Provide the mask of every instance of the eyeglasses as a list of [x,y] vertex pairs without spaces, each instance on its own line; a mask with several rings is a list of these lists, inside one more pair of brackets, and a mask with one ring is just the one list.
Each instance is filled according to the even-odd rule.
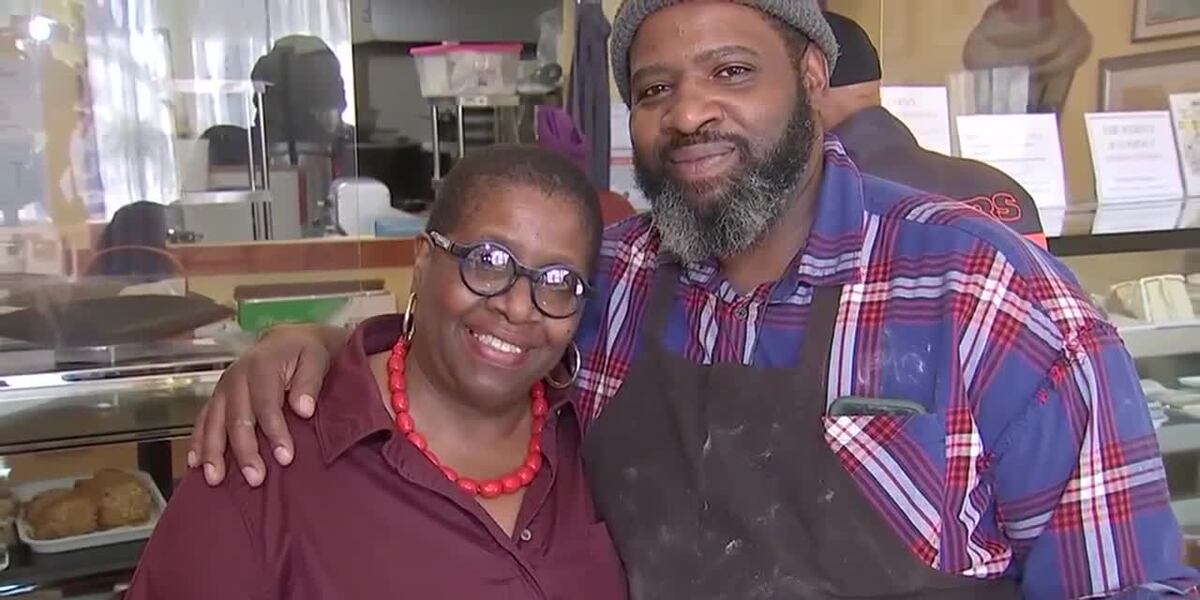
[[586,280],[572,269],[561,265],[552,265],[537,269],[527,267],[520,263],[511,251],[499,243],[487,241],[471,244],[460,244],[435,231],[429,231],[428,236],[435,246],[458,258],[461,279],[465,286],[477,295],[488,298],[506,293],[521,276],[531,280],[531,298],[535,307],[547,317],[556,318],[567,318],[579,311],[591,289]]

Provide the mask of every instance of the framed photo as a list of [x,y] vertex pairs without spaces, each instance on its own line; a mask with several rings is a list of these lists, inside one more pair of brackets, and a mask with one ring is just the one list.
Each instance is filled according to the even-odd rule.
[[1200,3],[1195,0],[1135,0],[1132,39],[1136,42],[1167,37],[1173,37],[1200,33]]
[[1194,47],[1102,59],[1099,63],[1098,109],[1102,111],[1129,111],[1168,110],[1170,93],[1200,92],[1200,45]]

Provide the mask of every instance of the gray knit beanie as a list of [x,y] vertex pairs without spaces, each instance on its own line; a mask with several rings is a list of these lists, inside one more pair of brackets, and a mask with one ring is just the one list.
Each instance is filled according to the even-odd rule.
[[[834,67],[838,54],[838,44],[824,16],[817,0],[731,0],[757,9],[782,21],[798,30],[822,49],[828,60],[830,71]],[[645,19],[659,10],[679,2],[679,0],[623,0],[617,11],[612,28],[611,47],[613,75],[622,98],[630,106],[630,79],[628,53],[637,31]]]

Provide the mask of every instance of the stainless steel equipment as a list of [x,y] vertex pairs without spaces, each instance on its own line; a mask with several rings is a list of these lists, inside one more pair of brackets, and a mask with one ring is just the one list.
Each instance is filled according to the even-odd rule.
[[[186,435],[196,410],[208,396],[223,370],[236,359],[236,348],[210,340],[183,341],[57,350],[51,353],[53,360],[42,369],[24,370],[14,373],[7,369],[0,371],[0,455],[90,446],[100,444],[167,439]],[[0,363],[5,363],[6,352],[0,351]]]
[[174,231],[195,234],[200,242],[241,242],[300,238],[299,219],[283,219],[276,216],[277,208],[269,191],[243,190],[229,191],[219,191],[185,194],[181,200],[169,206],[170,226]]
[[512,116],[521,105],[521,98],[517,94],[503,96],[462,96],[446,98],[428,98],[431,110],[432,122],[434,164],[433,169],[433,179],[435,190],[443,175],[441,161],[441,143],[439,117],[441,111],[454,111],[456,124],[457,156],[461,159],[466,153],[468,143],[467,136],[467,112],[471,109],[491,109],[495,115],[492,124],[494,130],[492,139],[496,142],[504,141],[505,137],[500,124],[505,121],[506,112],[510,122],[516,119]]

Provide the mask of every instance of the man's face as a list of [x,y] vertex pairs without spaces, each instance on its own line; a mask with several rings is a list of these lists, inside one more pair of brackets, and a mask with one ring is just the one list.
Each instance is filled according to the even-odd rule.
[[638,183],[652,204],[654,219],[665,246],[686,261],[732,256],[754,245],[783,211],[802,178],[817,135],[805,86],[796,66],[803,59],[792,56],[784,36],[764,13],[733,2],[688,2],[661,10],[644,20],[630,50],[631,96],[631,130]]

